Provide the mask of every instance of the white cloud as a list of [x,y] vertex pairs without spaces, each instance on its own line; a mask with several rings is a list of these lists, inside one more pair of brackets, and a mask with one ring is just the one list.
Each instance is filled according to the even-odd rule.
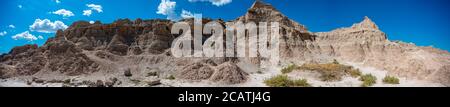
[[168,0],[161,0],[161,2],[158,7],[158,11],[156,12],[157,14],[166,15],[167,17],[167,19],[174,20],[178,19],[177,18],[177,16],[175,12],[176,2]]
[[194,13],[194,14],[189,11],[183,9],[181,15],[182,18],[194,18],[195,16],[193,15],[197,13]]
[[44,39],[43,36],[40,35],[36,38],[40,39]]
[[214,5],[217,6],[222,6],[228,4],[232,2],[232,0],[187,0],[190,2],[209,2]]
[[7,32],[5,31],[1,32],[0,31],[0,36],[3,36],[7,34]]
[[16,27],[14,25],[10,25],[7,27],[12,28],[14,29]]
[[53,14],[62,15],[64,17],[70,17],[75,15],[70,11],[65,9],[61,9],[59,10],[58,10],[54,12],[52,12]]
[[93,21],[89,21],[90,24],[94,24],[96,22]]
[[92,8],[89,10],[95,10],[100,13],[103,12],[102,7],[101,5],[91,4],[86,4],[87,7]]
[[39,39],[37,37],[29,33],[29,31],[26,31],[21,33],[14,35],[16,36],[12,36],[12,39],[16,40],[23,39],[30,41],[33,41]]
[[85,5],[91,9],[83,10],[83,15],[86,16],[90,16],[92,13],[92,11],[97,11],[95,12],[101,13],[104,11],[102,9],[104,8],[100,5],[92,4],[87,4]]
[[53,33],[60,29],[64,30],[64,28],[65,30],[68,26],[64,24],[64,23],[60,21],[56,21],[52,22],[50,20],[46,19],[42,20],[40,19],[36,19],[34,23],[33,24],[29,26],[29,28],[31,31],[35,31],[43,33]]
[[56,0],[54,1],[58,4],[61,3],[60,0]]
[[16,6],[19,8],[23,8],[23,6],[21,5]]
[[88,16],[90,16],[92,14],[92,10],[84,10],[83,13],[83,15]]

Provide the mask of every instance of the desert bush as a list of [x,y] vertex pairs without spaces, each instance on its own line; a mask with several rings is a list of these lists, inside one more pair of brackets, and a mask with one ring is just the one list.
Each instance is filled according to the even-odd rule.
[[306,79],[297,79],[299,80],[294,80],[293,82],[293,86],[298,87],[311,87],[311,86]]
[[364,82],[363,83],[361,86],[364,87],[368,87],[373,85],[377,82],[376,81],[377,78],[371,74],[368,74],[361,76],[359,80]]
[[264,81],[265,84],[271,87],[309,87],[311,86],[307,81],[306,79],[292,80],[287,76],[285,75],[278,75],[276,76],[275,76],[271,78]]
[[276,75],[278,76],[271,77],[271,78],[264,81],[265,84],[271,87],[289,87],[290,84],[293,84],[291,83],[292,81],[287,77],[289,76],[283,75]]
[[176,79],[173,75],[169,75],[171,76],[167,77],[167,79],[171,80],[175,80]]
[[333,61],[333,64],[340,64],[335,58]]
[[49,47],[54,45],[54,43],[53,42],[49,42],[47,45],[48,47],[49,45]]
[[356,78],[357,77],[361,75],[361,71],[360,73],[359,69],[355,69],[351,66],[344,65],[340,64],[336,61],[335,61],[331,63],[321,64],[304,64],[301,66],[296,68],[303,70],[317,71],[318,72],[321,74],[320,79],[323,81],[340,81],[344,75],[349,75]]
[[360,70],[358,69],[351,69],[351,71],[350,69],[348,73],[351,74],[349,75],[355,78],[361,76],[362,74]]
[[297,68],[298,67],[294,64],[290,64],[286,67],[285,67],[280,71],[284,74],[289,73],[293,71],[293,70]]
[[399,84],[399,79],[395,77],[391,76],[388,76],[384,77],[382,81],[384,82],[382,83],[389,84]]

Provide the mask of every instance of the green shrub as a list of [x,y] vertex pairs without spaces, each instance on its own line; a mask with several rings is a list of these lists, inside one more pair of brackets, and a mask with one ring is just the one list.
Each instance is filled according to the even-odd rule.
[[281,71],[283,74],[289,73],[293,71],[293,70],[297,68],[298,67],[294,64],[292,64],[288,65],[288,66],[283,68]]
[[391,76],[387,76],[383,78],[383,83],[388,84],[399,84],[400,83],[398,78]]
[[347,75],[349,75],[355,78],[361,75],[361,73],[359,69],[355,69],[351,66],[344,65],[340,64],[336,61],[335,61],[331,63],[321,64],[304,64],[301,66],[296,68],[302,70],[307,70],[319,72],[321,74],[320,79],[323,81],[338,81],[342,80],[342,76]]
[[169,75],[171,76],[167,77],[167,79],[171,80],[175,80],[176,79],[173,75]]
[[361,76],[362,74],[360,70],[358,69],[351,69],[351,71],[350,69],[348,73],[351,74],[349,75],[355,78]]
[[363,83],[361,86],[364,87],[368,87],[373,85],[377,82],[376,81],[377,78],[371,74],[368,74],[361,76],[359,80],[364,82]]
[[285,75],[276,75],[278,76],[271,77],[271,78],[264,81],[264,82],[267,86],[274,87],[309,87],[311,86],[307,81],[306,79],[293,80],[289,79],[289,77]]
[[298,87],[311,87],[311,86],[306,79],[297,79],[299,80],[294,80],[293,82],[293,86]]
[[333,64],[340,64],[335,58],[333,61]]
[[49,45],[49,47],[54,45],[54,43],[53,42],[49,42],[47,45],[48,47]]
[[271,87],[289,87],[290,84],[293,84],[291,83],[292,81],[287,77],[289,76],[283,75],[276,75],[278,76],[271,77],[271,78],[264,81],[265,84]]

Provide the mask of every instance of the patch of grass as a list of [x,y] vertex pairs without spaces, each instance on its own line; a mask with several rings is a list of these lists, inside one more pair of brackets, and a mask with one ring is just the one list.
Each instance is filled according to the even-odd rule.
[[293,70],[297,68],[298,67],[294,64],[290,64],[286,67],[285,67],[280,71],[284,74],[289,73],[293,71]]
[[271,77],[271,78],[264,81],[265,84],[271,87],[289,87],[292,83],[292,81],[287,77],[289,76],[283,75],[276,75],[278,76]]
[[333,64],[340,64],[335,58],[333,61]]
[[344,65],[340,64],[335,59],[333,62],[324,64],[304,64],[301,66],[296,68],[303,70],[316,71],[320,73],[321,74],[320,79],[323,81],[338,81],[342,80],[342,76],[347,75],[349,75],[355,78],[362,75],[359,69],[355,69],[351,66]]
[[264,81],[265,84],[271,87],[309,87],[311,86],[307,81],[306,79],[292,80],[287,76],[285,75],[278,75],[276,76],[275,76],[271,78]]
[[171,80],[175,80],[176,79],[173,75],[169,75],[171,76],[167,77],[167,79]]
[[399,84],[400,82],[398,81],[401,81],[397,78],[392,76],[388,76],[384,77],[382,81],[384,82],[382,83],[389,84]]
[[293,82],[293,86],[298,87],[311,87],[311,86],[306,79],[297,79],[299,80],[294,80]]
[[358,69],[352,69],[347,73],[351,74],[349,75],[355,78],[358,77],[362,75],[361,71]]
[[359,80],[364,82],[363,83],[361,86],[364,87],[368,87],[373,85],[377,82],[376,81],[377,78],[371,74],[368,74],[361,76]]
[[49,46],[53,46],[55,44],[52,42],[50,42],[46,45]]

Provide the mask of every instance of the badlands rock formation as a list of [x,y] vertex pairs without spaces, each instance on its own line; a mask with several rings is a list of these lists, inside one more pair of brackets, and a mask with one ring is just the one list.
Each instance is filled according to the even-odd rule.
[[[252,79],[257,72],[270,74],[284,65],[292,63],[296,64],[311,63],[327,63],[336,59],[340,62],[357,63],[365,66],[387,71],[389,75],[393,75],[412,80],[422,80],[450,86],[450,56],[448,52],[430,47],[420,47],[413,44],[393,41],[388,40],[386,34],[379,30],[378,26],[368,17],[364,17],[363,21],[346,28],[341,28],[328,32],[322,32],[312,33],[304,26],[290,19],[270,5],[257,0],[244,16],[227,22],[234,23],[241,22],[280,22],[280,51],[281,61],[276,64],[268,63],[268,59],[259,57],[255,58],[176,58],[172,56],[170,50],[172,42],[180,35],[171,35],[171,28],[175,22],[168,20],[146,20],[138,19],[133,21],[126,19],[120,19],[110,24],[103,24],[97,21],[93,25],[85,21],[77,21],[64,31],[59,30],[54,38],[49,39],[43,46],[31,45],[16,47],[6,54],[0,56],[0,79],[9,79],[13,78],[27,82],[27,86],[41,86],[34,83],[51,83],[56,82],[61,83],[65,86],[151,86],[161,84],[165,86],[210,86],[212,85],[199,85],[194,83],[203,82],[218,84],[213,86],[218,86],[234,84],[244,84],[250,82],[257,82],[262,83],[262,79]],[[206,47],[209,40],[210,35],[202,35]],[[182,21],[193,24],[193,19],[183,19]],[[214,20],[204,19],[203,24]],[[219,23],[225,26],[225,22],[219,19]],[[179,85],[185,83],[194,85]],[[126,77],[123,72],[127,72]]]

